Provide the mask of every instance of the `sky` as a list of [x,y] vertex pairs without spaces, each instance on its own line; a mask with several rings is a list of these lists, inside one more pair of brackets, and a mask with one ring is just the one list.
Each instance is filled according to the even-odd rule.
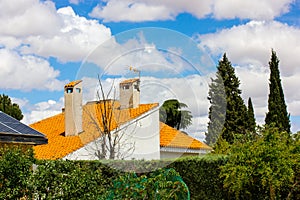
[[71,80],[83,79],[84,102],[96,100],[97,83],[98,75],[107,92],[112,85],[118,94],[118,83],[126,78],[137,77],[136,73],[128,70],[130,65],[141,72],[141,103],[162,102],[167,99],[175,98],[186,104],[193,115],[193,124],[185,131],[202,140],[207,127],[209,103],[207,99],[209,81],[214,75],[218,61],[225,52],[241,82],[242,97],[246,103],[251,96],[257,122],[263,124],[267,109],[269,74],[268,64],[272,49],[276,52],[280,61],[279,65],[284,92],[293,132],[300,131],[300,94],[298,89],[300,80],[300,0],[203,0],[199,1],[189,0],[121,0],[57,0],[49,1],[27,0],[0,0],[0,93],[9,95],[15,103],[19,103],[24,115],[23,123],[29,124],[59,113],[64,106],[63,97],[63,86]]

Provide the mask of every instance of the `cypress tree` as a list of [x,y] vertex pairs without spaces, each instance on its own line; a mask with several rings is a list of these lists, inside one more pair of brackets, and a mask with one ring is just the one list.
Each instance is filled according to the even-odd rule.
[[208,125],[208,129],[206,133],[204,134],[206,135],[205,142],[208,144],[213,146],[217,141],[220,134],[221,134],[224,124],[225,120],[226,108],[226,99],[224,85],[223,80],[219,72],[217,72],[216,75],[216,79],[211,79],[211,83],[209,86],[208,99],[211,105],[209,109],[209,113],[208,116],[209,120]]
[[[244,134],[247,129],[247,109],[241,97],[241,91],[239,88],[240,82],[236,75],[235,76],[235,71],[225,54],[224,53],[222,60],[219,61],[217,68],[217,79],[213,80],[210,86],[209,96],[208,98],[212,104],[214,98],[219,98],[216,94],[217,92],[220,97],[223,94],[219,91],[222,86],[219,84],[223,84],[223,91],[225,98],[225,111],[226,109],[225,118],[221,133],[221,137],[231,144],[233,143],[236,134]],[[207,139],[206,140],[207,142],[211,140],[213,134],[217,134],[210,130],[214,129],[213,125],[216,124],[220,125],[223,122],[219,119],[222,115],[217,118],[218,122],[211,121],[213,116],[213,110],[217,107],[218,102],[211,105],[209,112],[209,118],[208,131],[206,135]],[[220,78],[222,79],[222,83],[220,83]],[[219,106],[223,106],[224,105],[218,105]]]
[[248,102],[247,117],[248,115],[248,130],[253,133],[255,132],[256,124],[255,120],[254,111],[252,103],[251,97],[249,97]]
[[286,131],[290,134],[290,124],[289,115],[287,111],[287,107],[284,99],[284,95],[281,83],[279,68],[279,60],[277,57],[276,53],[273,49],[270,62],[269,60],[270,76],[268,103],[268,111],[266,115],[265,122],[266,125],[273,125],[278,128],[282,131]]

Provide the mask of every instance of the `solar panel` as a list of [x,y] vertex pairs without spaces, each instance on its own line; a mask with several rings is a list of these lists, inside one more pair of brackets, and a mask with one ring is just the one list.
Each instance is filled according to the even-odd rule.
[[24,124],[10,116],[0,111],[0,133],[5,134],[10,134],[22,136],[27,137],[42,138],[46,140],[47,140],[45,136],[41,133]]

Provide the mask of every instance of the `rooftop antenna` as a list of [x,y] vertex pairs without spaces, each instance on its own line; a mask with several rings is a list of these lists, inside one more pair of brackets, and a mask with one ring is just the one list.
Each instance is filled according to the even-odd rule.
[[138,73],[139,79],[140,81],[140,73],[141,71],[137,69],[132,66],[129,66],[130,71],[132,71],[136,73]]

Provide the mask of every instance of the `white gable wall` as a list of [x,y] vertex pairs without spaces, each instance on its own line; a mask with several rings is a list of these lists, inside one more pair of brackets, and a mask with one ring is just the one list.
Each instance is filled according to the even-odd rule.
[[[132,120],[129,122],[119,127],[118,134],[122,134],[125,133],[124,136],[120,142],[120,151],[126,156],[123,158],[128,160],[135,159],[146,159],[144,160],[160,159],[160,141],[159,114],[159,106],[153,109]],[[73,152],[64,157],[63,159],[74,160],[98,160],[97,152],[102,149],[101,148],[99,139],[96,140]],[[134,150],[128,153],[128,148],[132,148],[132,146]]]

